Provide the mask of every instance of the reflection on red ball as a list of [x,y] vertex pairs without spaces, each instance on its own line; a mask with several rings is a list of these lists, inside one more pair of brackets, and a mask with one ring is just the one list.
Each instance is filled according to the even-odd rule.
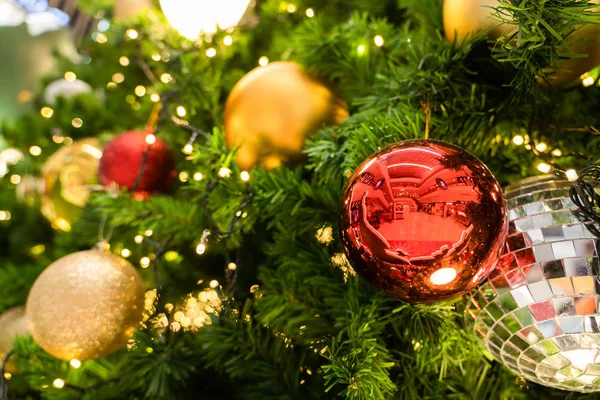
[[507,211],[501,188],[487,167],[473,155],[455,146],[436,140],[410,140],[391,145],[376,153],[363,162],[351,178],[345,190],[341,203],[341,236],[346,254],[355,270],[377,288],[399,299],[414,302],[435,302],[452,298],[465,293],[483,280],[495,265],[507,235]]
[[150,144],[146,143],[147,132],[141,131],[130,131],[117,136],[105,145],[99,167],[99,180],[105,186],[110,187],[113,183],[122,188],[131,189],[135,184],[141,169],[144,153],[149,150],[147,162],[142,176],[136,187],[134,196],[139,199],[144,199],[157,192],[164,193],[168,192],[171,188],[176,174],[171,150],[161,138],[155,137],[154,143]]

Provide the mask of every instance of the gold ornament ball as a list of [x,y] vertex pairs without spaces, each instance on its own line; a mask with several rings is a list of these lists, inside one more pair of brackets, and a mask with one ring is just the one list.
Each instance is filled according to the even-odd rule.
[[44,188],[41,198],[41,212],[52,224],[54,228],[67,231],[71,229],[71,224],[78,219],[82,209],[89,200],[90,187],[97,183],[98,167],[102,152],[99,141],[94,138],[86,138],[61,148],[46,161],[41,171],[44,182]]
[[558,51],[559,55],[566,57],[575,54],[587,54],[587,57],[581,58],[570,58],[558,64],[558,71],[553,71],[549,69],[544,71],[548,74],[545,79],[539,78],[544,86],[561,87],[576,81],[584,74],[596,67],[600,64],[600,26],[593,24],[587,24],[579,27],[566,38],[563,48]]
[[[29,333],[27,316],[25,314],[25,307],[15,307],[10,309],[9,309],[0,315],[0,364],[2,362],[8,353],[12,350],[14,341],[17,336],[23,336]],[[12,366],[9,364],[8,369],[12,371]]]
[[508,31],[517,29],[515,25],[503,23],[497,19],[494,8],[499,6],[499,0],[444,0],[443,9],[443,23],[445,32],[447,39],[451,41],[455,40],[459,41],[477,32],[487,32],[489,38],[495,39],[501,36]]
[[247,170],[259,163],[269,169],[274,168],[285,162],[291,162],[302,159],[302,150],[309,135],[325,125],[336,125],[349,116],[345,102],[334,94],[326,85],[310,75],[294,62],[275,62],[263,67],[258,67],[247,74],[235,85],[227,101],[225,111],[225,138],[230,147],[239,147],[235,158],[242,169]]
[[64,360],[78,359],[83,361],[105,356],[125,346],[134,333],[142,319],[145,292],[141,276],[129,262],[108,252],[97,250],[89,250],[71,254],[61,258],[49,266],[36,280],[29,294],[26,310],[32,336],[39,346],[54,357]]

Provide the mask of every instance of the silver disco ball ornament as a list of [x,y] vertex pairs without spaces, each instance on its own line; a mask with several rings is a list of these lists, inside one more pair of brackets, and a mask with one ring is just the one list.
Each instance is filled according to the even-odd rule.
[[548,175],[523,180],[506,188],[506,196],[509,212],[509,233],[503,254],[494,270],[480,287],[474,291],[467,307],[466,318],[473,323],[478,337],[498,361],[520,376],[542,385],[570,391],[587,392],[600,391],[600,290],[598,252],[600,241],[588,230],[589,222],[582,222],[578,216],[578,209],[569,197],[570,182]]

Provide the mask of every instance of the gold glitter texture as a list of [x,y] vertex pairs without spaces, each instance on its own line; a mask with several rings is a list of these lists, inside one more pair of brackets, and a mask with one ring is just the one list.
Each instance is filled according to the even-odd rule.
[[129,262],[108,252],[97,250],[89,250],[71,254],[61,258],[52,264],[38,277],[29,294],[26,313],[30,323],[30,331],[35,341],[47,352],[57,358],[65,360],[77,359],[83,361],[105,356],[125,346],[141,321],[144,308],[144,290],[142,278]]

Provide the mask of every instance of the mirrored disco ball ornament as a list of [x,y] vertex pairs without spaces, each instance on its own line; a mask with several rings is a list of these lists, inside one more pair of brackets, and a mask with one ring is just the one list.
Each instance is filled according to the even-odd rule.
[[600,284],[598,280],[598,240],[587,228],[590,223],[581,221],[577,214],[578,209],[569,198],[570,182],[548,175],[524,180],[510,186],[505,190],[509,211],[509,233],[503,254],[486,281],[472,294],[465,317],[473,322],[478,337],[497,360],[517,374],[540,384],[565,390],[584,392],[600,391],[600,315],[599,306]]
[[355,270],[374,286],[398,299],[414,302],[437,302],[464,294],[483,280],[492,269],[499,256],[506,237],[507,227],[506,207],[501,189],[489,169],[473,155],[453,145],[435,140],[408,140],[386,147],[365,160],[350,179],[341,201],[340,224],[342,242],[347,256]]

